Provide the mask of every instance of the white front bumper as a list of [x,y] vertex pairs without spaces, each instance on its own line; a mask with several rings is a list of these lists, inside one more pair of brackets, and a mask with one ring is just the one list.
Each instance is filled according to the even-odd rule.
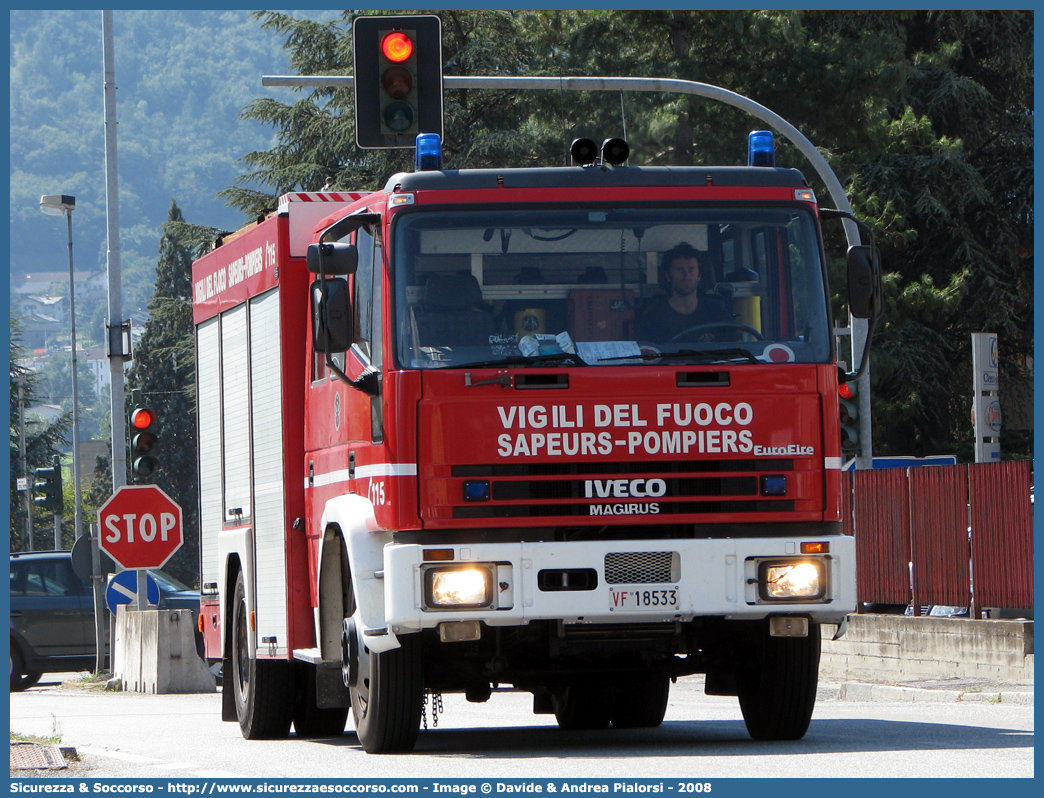
[[[559,620],[569,623],[637,623],[683,621],[712,616],[734,619],[757,619],[773,614],[801,614],[823,622],[839,622],[856,608],[855,538],[842,536],[823,538],[779,538],[511,543],[440,545],[436,539],[424,545],[388,544],[384,551],[384,589],[386,620],[393,635],[433,628],[445,621],[480,620],[490,626],[519,626],[534,620]],[[826,577],[825,596],[815,602],[761,601],[756,582],[759,559],[801,557],[800,543],[810,540],[829,541],[829,553],[806,558],[823,560]],[[445,611],[424,608],[423,567],[469,563],[496,563],[495,608]],[[667,581],[611,584],[606,580],[606,555],[626,556],[652,552],[670,552],[676,567]],[[592,569],[597,575],[593,590],[542,590],[537,585],[540,571]],[[455,560],[442,563],[424,563],[423,549],[453,549]],[[646,606],[640,609],[619,606],[622,592],[643,592]],[[659,596],[671,602],[669,607],[658,606]]]

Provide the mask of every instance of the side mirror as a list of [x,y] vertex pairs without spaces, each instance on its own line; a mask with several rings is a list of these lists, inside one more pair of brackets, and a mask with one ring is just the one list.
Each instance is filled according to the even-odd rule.
[[850,311],[854,317],[864,319],[877,319],[883,310],[883,293],[882,274],[879,253],[875,247],[861,245],[849,247],[847,255],[847,273]]
[[311,287],[311,307],[314,351],[321,353],[334,353],[343,352],[351,345],[352,319],[347,280],[342,279],[327,279],[323,281],[314,281]]
[[342,242],[332,243],[310,244],[307,250],[306,261],[308,272],[315,274],[322,273],[329,276],[346,276],[355,273],[358,263],[358,248],[353,244]]

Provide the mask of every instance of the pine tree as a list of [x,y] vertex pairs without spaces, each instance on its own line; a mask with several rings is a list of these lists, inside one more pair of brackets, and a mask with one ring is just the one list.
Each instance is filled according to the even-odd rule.
[[[20,448],[20,407],[18,384],[22,385],[22,402],[27,408],[37,400],[39,377],[24,363],[25,351],[21,344],[23,332],[22,321],[13,312],[10,321],[10,477],[10,551],[24,551],[30,548],[26,533],[26,492],[16,490],[16,479],[22,475]],[[25,427],[27,474],[30,486],[33,480],[33,469],[51,467],[54,455],[61,455],[61,449],[69,444],[71,429],[71,413],[65,412],[50,424],[42,423],[38,417],[27,416]],[[34,508],[33,548],[53,549],[53,517],[51,513]]]
[[149,305],[150,316],[134,354],[134,365],[129,374],[129,388],[141,391],[145,402],[157,415],[157,442],[154,452],[160,467],[153,476],[139,481],[158,485],[182,508],[185,542],[165,568],[188,585],[198,583],[199,533],[197,495],[197,461],[193,331],[191,293],[191,252],[176,233],[186,224],[177,203],[172,200],[159,249],[154,293]]

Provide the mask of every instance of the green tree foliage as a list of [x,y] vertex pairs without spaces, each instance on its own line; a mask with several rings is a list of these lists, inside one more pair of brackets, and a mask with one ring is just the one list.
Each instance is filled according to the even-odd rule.
[[[21,402],[27,408],[39,399],[39,376],[25,365],[25,351],[21,344],[23,329],[19,318],[12,313],[10,323],[10,468],[9,507],[10,517],[10,551],[21,551],[30,549],[30,542],[27,538],[26,493],[16,490],[16,479],[23,475],[20,451],[20,438],[21,432],[19,386],[22,385]],[[51,467],[54,455],[60,455],[70,436],[71,414],[66,412],[49,424],[42,422],[39,417],[26,413],[25,425],[26,475],[32,484],[34,468]],[[34,508],[33,548],[53,548],[53,514]],[[70,525],[68,536],[72,534]]]
[[[878,328],[873,367],[875,453],[918,455],[957,451],[967,459],[970,455],[970,331],[999,332],[1004,382],[1014,389],[1032,352],[1033,104],[1032,11],[560,11],[462,11],[442,13],[446,75],[608,75],[680,78],[718,85],[745,95],[783,115],[817,145],[845,186],[858,213],[877,228],[885,260],[887,313]],[[631,164],[744,163],[746,132],[760,123],[737,109],[701,98],[657,93],[450,91],[445,94],[445,160],[447,168],[563,165],[570,139],[583,135],[597,140],[624,134],[632,146]],[[275,145],[242,158],[249,171],[223,193],[232,206],[257,214],[285,190],[318,190],[331,175],[336,189],[376,189],[395,171],[411,169],[412,151],[363,151],[354,146],[354,115],[350,90],[316,88],[302,91],[294,104],[263,97],[246,107],[243,116],[275,129]],[[292,69],[302,75],[351,74],[351,11],[329,22],[299,21],[285,14],[260,12],[261,26],[283,36]],[[827,204],[825,188],[794,148],[780,138],[776,163],[801,168]],[[844,321],[842,258],[830,260],[837,319]],[[1031,451],[1028,436],[1008,435],[1003,447],[1008,455],[1025,456]],[[829,234],[835,252],[844,251],[840,230]]]
[[156,484],[182,507],[185,542],[165,568],[187,584],[196,584],[198,580],[199,542],[194,355],[191,292],[191,251],[176,234],[185,224],[178,204],[172,200],[160,244],[154,293],[149,305],[150,316],[134,355],[134,365],[129,375],[129,389],[141,390],[144,402],[157,414],[158,442],[153,452],[159,463],[159,470],[151,477],[140,481]]
[[[1002,359],[1002,395],[1028,390],[1026,364],[1033,351],[1032,283],[1033,183],[1033,79],[1032,64],[1033,20],[1032,12],[916,12],[904,16],[902,79],[888,98],[885,145],[852,179],[859,203],[885,232],[882,240],[889,277],[886,323],[875,352],[875,437],[885,451],[920,454],[955,450],[969,459],[972,443],[969,424],[971,375],[970,332],[998,332]],[[1018,433],[1006,435],[1001,447],[1006,455],[1027,456],[1031,451],[1029,437]]]

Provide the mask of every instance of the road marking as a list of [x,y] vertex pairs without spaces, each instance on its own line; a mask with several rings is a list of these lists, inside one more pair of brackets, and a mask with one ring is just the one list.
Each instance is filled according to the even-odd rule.
[[145,756],[132,754],[116,751],[77,746],[77,752],[87,753],[91,755],[105,757],[135,763],[162,763],[163,760]]
[[151,765],[158,770],[169,770],[180,769],[185,770],[188,776],[226,778],[250,778],[246,775],[234,772],[216,769],[203,769],[187,762],[171,762],[151,757],[110,750],[87,747],[77,746],[77,752],[104,758],[109,758],[136,764]]

